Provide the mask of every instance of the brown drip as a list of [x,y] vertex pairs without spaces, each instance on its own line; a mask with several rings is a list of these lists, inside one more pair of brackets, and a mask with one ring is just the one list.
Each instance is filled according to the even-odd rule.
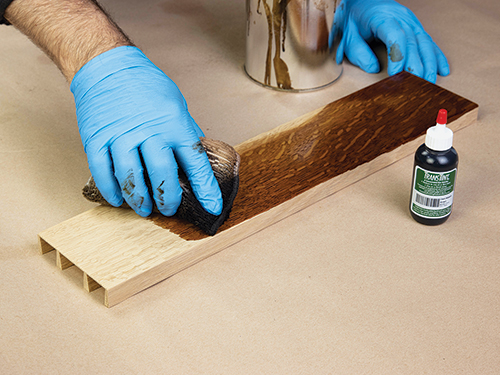
[[[273,0],[273,8],[271,9],[266,0],[258,0],[257,13],[261,14],[260,10],[260,6],[262,2],[266,14],[268,25],[268,45],[266,57],[266,65],[264,83],[267,85],[271,86],[271,60],[273,63],[278,88],[287,89],[293,89],[287,64],[281,58],[281,51],[285,51],[285,37],[287,24],[286,7],[291,0]],[[273,59],[271,59],[273,43],[273,39],[275,46],[275,54]]]

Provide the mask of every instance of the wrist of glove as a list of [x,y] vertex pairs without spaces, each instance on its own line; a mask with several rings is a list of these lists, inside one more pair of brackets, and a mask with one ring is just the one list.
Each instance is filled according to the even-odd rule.
[[446,57],[440,49],[425,30],[420,22],[410,10],[393,0],[346,0],[346,12],[344,22],[344,33],[337,52],[337,61],[341,62],[344,53],[351,63],[370,73],[377,73],[380,69],[379,61],[367,43],[374,39],[379,39],[386,45],[388,56],[388,75],[393,75],[403,70],[408,71],[431,82],[435,82],[438,74],[444,76],[449,75],[449,67]]
[[[83,66],[73,79],[71,87],[75,100],[79,130],[91,173],[100,192],[109,203],[115,206],[121,205],[124,199],[141,216],[148,216],[153,210],[153,200],[161,213],[168,216],[173,215],[180,204],[182,192],[178,178],[178,165],[183,169],[189,180],[194,193],[204,208],[211,214],[218,215],[222,209],[222,200],[219,187],[199,138],[203,134],[188,112],[185,100],[177,86],[136,47],[125,46],[115,48],[96,57]],[[153,197],[149,193],[145,179],[149,180]]]

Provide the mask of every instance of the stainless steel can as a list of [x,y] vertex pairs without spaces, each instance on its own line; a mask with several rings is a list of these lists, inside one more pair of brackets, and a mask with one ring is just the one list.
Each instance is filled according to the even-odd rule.
[[341,24],[343,17],[344,0],[246,0],[247,14],[247,26],[245,70],[249,77],[260,84],[277,90],[296,91],[312,90],[324,87],[334,82],[342,74],[342,56],[336,62],[336,55],[342,32]]

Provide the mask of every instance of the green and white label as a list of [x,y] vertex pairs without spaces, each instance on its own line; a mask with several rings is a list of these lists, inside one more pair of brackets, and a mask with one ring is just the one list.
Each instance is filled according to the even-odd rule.
[[451,213],[453,201],[455,179],[457,170],[456,168],[451,171],[445,172],[435,172],[426,170],[416,165],[414,181],[412,192],[412,201],[411,208],[412,212],[421,217],[436,219],[446,217]]

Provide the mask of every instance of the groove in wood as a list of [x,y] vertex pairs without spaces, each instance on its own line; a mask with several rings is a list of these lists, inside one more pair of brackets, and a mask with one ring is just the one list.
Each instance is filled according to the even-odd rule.
[[83,275],[83,282],[84,288],[87,292],[91,292],[101,288],[101,285],[100,285],[93,279],[84,272]]
[[38,236],[40,251],[42,255],[50,252],[54,250],[56,250],[42,238],[39,236]]
[[66,269],[74,265],[71,261],[70,261],[58,251],[56,250],[56,266],[62,270]]

